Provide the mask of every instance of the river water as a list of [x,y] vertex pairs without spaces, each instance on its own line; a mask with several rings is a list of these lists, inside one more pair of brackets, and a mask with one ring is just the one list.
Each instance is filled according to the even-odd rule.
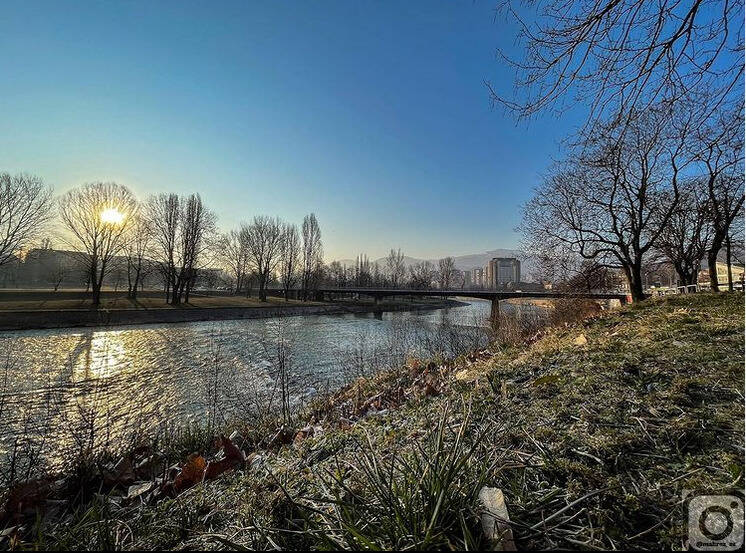
[[60,458],[68,450],[113,446],[123,441],[187,423],[221,422],[234,416],[245,416],[265,407],[277,393],[278,374],[287,373],[294,404],[338,387],[346,381],[402,362],[409,355],[455,355],[485,343],[489,302],[465,299],[466,306],[424,311],[313,316],[75,329],[36,330],[0,333],[0,459],[26,447],[33,455],[36,448],[43,448],[47,456]]

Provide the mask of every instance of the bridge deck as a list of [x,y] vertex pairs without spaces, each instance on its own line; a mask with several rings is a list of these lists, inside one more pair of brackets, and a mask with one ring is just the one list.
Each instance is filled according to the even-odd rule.
[[441,289],[399,289],[377,288],[321,288],[316,291],[323,293],[350,294],[357,294],[377,297],[394,296],[426,296],[449,297],[457,296],[493,300],[497,300],[516,298],[536,298],[557,299],[562,298],[585,299],[602,299],[606,300],[615,299],[626,301],[626,294],[618,293],[581,293],[502,291],[491,290]]

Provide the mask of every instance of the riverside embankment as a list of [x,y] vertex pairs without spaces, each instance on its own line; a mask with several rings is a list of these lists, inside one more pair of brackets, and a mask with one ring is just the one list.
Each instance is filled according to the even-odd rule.
[[464,302],[448,299],[423,299],[416,301],[390,301],[381,303],[344,301],[336,302],[303,302],[292,300],[287,302],[280,298],[270,297],[268,302],[261,302],[255,298],[225,295],[219,296],[193,296],[190,303],[178,306],[166,305],[160,294],[148,293],[136,300],[128,300],[121,292],[105,294],[101,306],[96,309],[90,308],[88,296],[82,292],[16,291],[0,291],[0,330],[13,330],[109,326],[268,318],[310,315],[331,315],[349,313],[376,313],[427,310],[464,306]]

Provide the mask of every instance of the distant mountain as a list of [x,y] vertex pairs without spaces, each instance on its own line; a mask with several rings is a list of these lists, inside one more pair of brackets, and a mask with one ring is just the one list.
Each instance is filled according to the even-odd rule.
[[[523,280],[530,275],[534,269],[535,263],[531,258],[526,258],[520,250],[506,249],[496,249],[480,253],[454,256],[455,267],[462,270],[468,270],[479,267],[484,267],[488,261],[495,257],[516,257],[521,260],[521,272]],[[405,256],[404,261],[406,266],[409,267],[426,260]],[[370,259],[371,264],[378,263],[380,268],[384,270],[386,266],[386,257],[375,259]],[[356,262],[354,259],[341,259],[337,260],[344,265],[350,266],[354,266]],[[437,267],[438,259],[429,259],[430,262]]]

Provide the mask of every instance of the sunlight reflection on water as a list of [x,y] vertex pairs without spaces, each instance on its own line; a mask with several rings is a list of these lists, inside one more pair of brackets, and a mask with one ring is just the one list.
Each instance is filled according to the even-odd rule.
[[[75,435],[94,430],[101,445],[110,445],[135,428],[148,432],[163,425],[201,419],[211,406],[227,416],[246,414],[252,395],[273,385],[270,360],[280,328],[292,345],[292,376],[299,396],[330,390],[356,374],[356,369],[375,370],[396,362],[424,342],[425,334],[446,325],[466,329],[480,327],[489,313],[489,303],[476,300],[463,307],[431,311],[387,313],[377,317],[372,314],[360,314],[130,326],[110,328],[41,330],[0,333],[0,383],[5,382],[0,395],[0,454],[7,453],[22,434],[43,435],[59,452],[71,447],[85,447]],[[210,388],[210,380],[219,371],[219,390]],[[208,405],[218,394],[220,405]]]

